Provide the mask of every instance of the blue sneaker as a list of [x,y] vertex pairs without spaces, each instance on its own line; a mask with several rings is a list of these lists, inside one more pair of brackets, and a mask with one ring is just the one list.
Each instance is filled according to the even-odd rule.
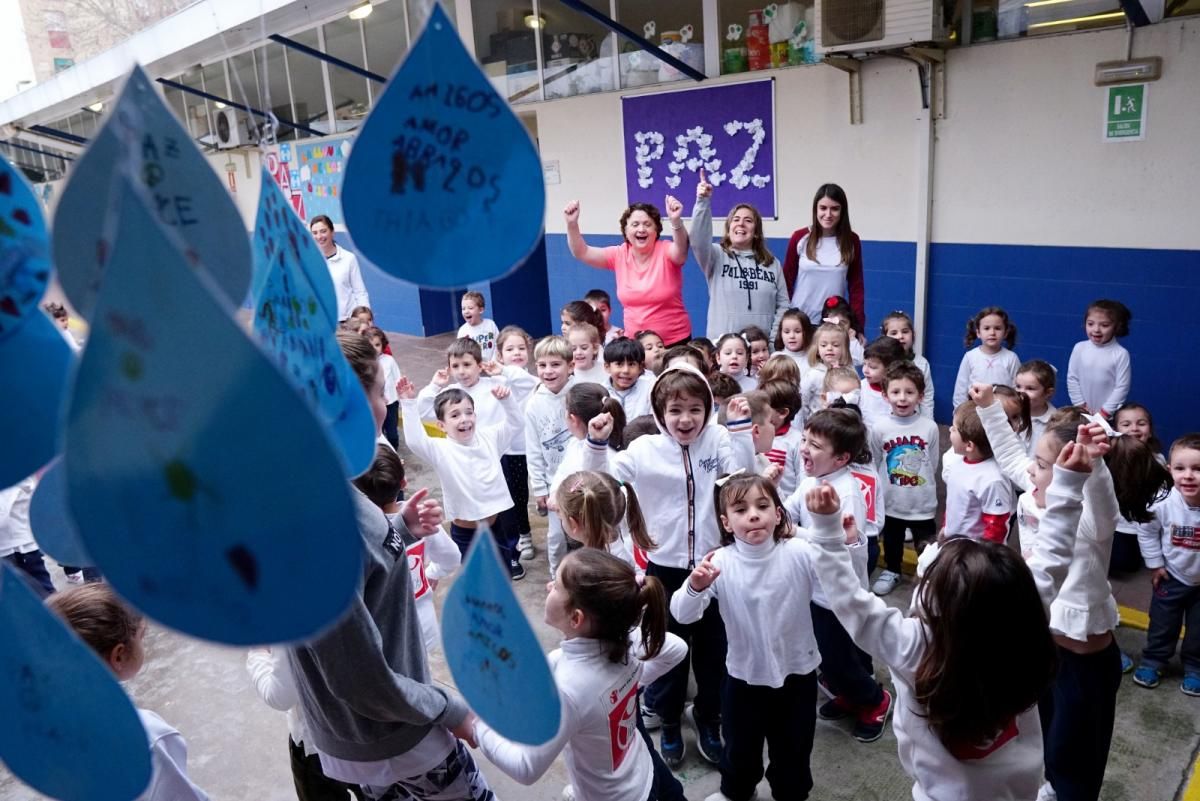
[[1181,692],[1186,695],[1196,697],[1200,697],[1200,673],[1192,672],[1186,672],[1180,687]]
[[660,734],[660,752],[665,762],[670,769],[675,770],[682,764],[686,750],[684,741],[682,739],[680,723],[672,724],[663,723]]
[[1156,668],[1142,664],[1133,672],[1133,679],[1134,683],[1144,688],[1151,689],[1155,688],[1159,685],[1161,677],[1161,671]]
[[1134,669],[1134,663],[1131,657],[1128,656],[1125,652],[1121,651],[1120,653],[1121,667],[1122,674],[1128,674]]
[[702,757],[707,761],[713,764],[719,764],[723,750],[723,746],[720,734],[720,727],[718,723],[704,722],[698,721],[695,714],[694,705],[689,705],[685,711],[685,716],[697,732],[697,746]]

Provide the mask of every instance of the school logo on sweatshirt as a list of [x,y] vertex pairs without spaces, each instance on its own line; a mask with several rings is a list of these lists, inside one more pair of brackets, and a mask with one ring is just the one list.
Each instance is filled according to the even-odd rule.
[[928,444],[924,438],[917,436],[900,436],[883,443],[882,448],[886,455],[886,465],[889,483],[894,486],[910,487],[925,486],[928,482],[921,472],[927,472],[929,460]]
[[610,691],[604,701],[609,710],[608,714],[612,765],[612,770],[616,771],[629,753],[630,747],[639,737],[637,729],[637,700],[638,684],[634,675],[630,675],[622,685]]
[[1175,524],[1171,524],[1170,529],[1170,541],[1173,546],[1189,550],[1200,550],[1200,539],[1197,535],[1197,531],[1195,527]]
[[424,539],[407,548],[407,560],[414,592],[414,599],[418,599],[432,591],[432,587],[426,575],[426,568],[427,564]]
[[857,482],[865,504],[867,521],[873,523],[877,521],[877,479],[873,472],[852,470],[851,473]]

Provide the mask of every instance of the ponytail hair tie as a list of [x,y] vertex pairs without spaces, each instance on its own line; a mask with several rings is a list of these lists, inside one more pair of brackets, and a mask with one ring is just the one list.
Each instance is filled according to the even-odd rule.
[[825,308],[833,308],[837,306],[839,302],[839,296],[828,296],[824,302]]
[[569,492],[574,493],[579,492],[583,487],[583,482],[582,478],[577,478],[569,489]]

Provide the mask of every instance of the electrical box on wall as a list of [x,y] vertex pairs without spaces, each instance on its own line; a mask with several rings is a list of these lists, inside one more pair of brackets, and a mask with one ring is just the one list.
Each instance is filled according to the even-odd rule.
[[816,0],[815,25],[818,49],[825,52],[864,53],[904,47],[919,43],[933,42],[944,38],[944,30],[941,0]]

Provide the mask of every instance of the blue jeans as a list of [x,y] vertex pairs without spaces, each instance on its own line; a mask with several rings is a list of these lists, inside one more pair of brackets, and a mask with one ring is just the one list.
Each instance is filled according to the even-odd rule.
[[[490,527],[491,533],[499,548],[502,558],[506,564],[512,564],[518,557],[516,547],[518,538],[505,530],[503,515],[500,515]],[[451,537],[459,549],[464,558],[477,532],[478,528],[463,528],[451,522],[450,531]]]
[[1200,673],[1200,588],[1186,585],[1168,574],[1160,582],[1151,599],[1146,645],[1142,657],[1142,665],[1162,670],[1174,654],[1181,628],[1186,620],[1186,632],[1180,654],[1185,672]]
[[14,553],[3,557],[4,560],[23,573],[28,583],[42,599],[56,591],[45,565],[42,552],[36,549],[26,553]]

